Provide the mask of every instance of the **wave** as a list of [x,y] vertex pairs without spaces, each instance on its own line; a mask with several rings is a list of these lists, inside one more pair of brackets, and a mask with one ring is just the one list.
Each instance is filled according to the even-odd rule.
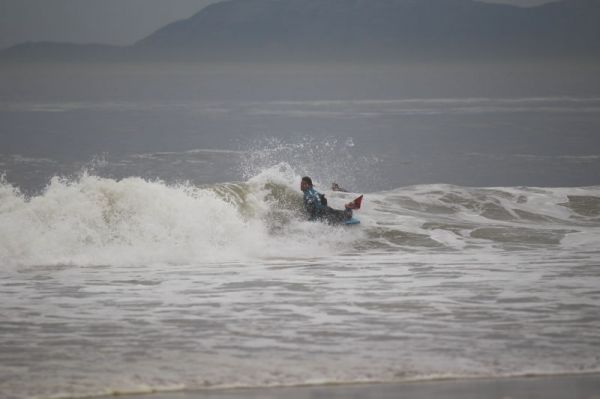
[[600,108],[600,98],[588,96],[577,97],[569,96],[557,96],[553,97],[515,97],[511,98],[467,97],[421,98],[379,98],[344,100],[340,99],[320,100],[241,101],[233,103],[208,101],[100,101],[4,102],[0,101],[0,112],[11,112],[59,113],[78,111],[141,111],[174,110],[197,113],[212,117],[226,117],[236,112],[251,116],[274,116],[340,118],[368,118],[395,115],[479,114],[484,113],[504,113],[508,112],[597,113]]
[[583,243],[600,242],[597,229],[600,221],[600,187],[559,188],[510,187],[500,188],[474,188],[445,185],[427,185],[402,188],[370,196],[375,220],[385,220],[397,228],[382,228],[379,238],[391,247],[424,246],[462,250],[466,248],[479,249],[485,248],[516,249],[536,248],[540,246],[578,245]]
[[[365,208],[357,214],[363,223],[358,227],[336,227],[304,221],[302,214],[302,200],[298,185],[301,176],[286,163],[262,170],[244,182],[233,182],[202,186],[187,183],[171,184],[134,177],[118,180],[96,176],[85,172],[73,179],[54,177],[40,194],[28,197],[3,179],[0,183],[0,260],[3,265],[103,265],[183,264],[202,262],[231,262],[260,258],[308,258],[360,251],[485,250],[572,246],[592,250],[600,245],[600,187],[560,188],[473,188],[444,185],[413,186],[366,194]],[[355,194],[324,191],[332,206],[340,208]]]
[[27,197],[5,181],[0,182],[0,235],[4,237],[0,243],[0,263],[5,264],[30,265],[80,264],[177,264],[193,262],[227,262],[259,257],[308,256],[324,254],[345,241],[347,237],[338,229],[301,220],[301,197],[292,187],[291,181],[300,179],[277,167],[277,176],[270,170],[243,183],[226,183],[207,186],[195,186],[188,183],[171,184],[134,177],[118,180],[91,175],[86,172],[73,179],[54,177],[40,195]]

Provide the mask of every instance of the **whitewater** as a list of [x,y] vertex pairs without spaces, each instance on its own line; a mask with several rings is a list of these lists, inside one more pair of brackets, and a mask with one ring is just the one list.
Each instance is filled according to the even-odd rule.
[[600,187],[552,188],[522,187],[477,188],[440,184],[410,186],[365,193],[345,193],[328,191],[329,181],[316,181],[317,188],[326,193],[332,206],[340,208],[357,194],[366,194],[358,226],[334,226],[304,221],[299,183],[303,172],[283,162],[256,171],[244,181],[200,184],[134,177],[112,178],[84,170],[74,177],[54,176],[44,189],[30,195],[3,178],[0,184],[0,286],[3,299],[0,333],[0,391],[5,398],[67,398],[119,393],[321,384],[584,373],[600,371],[600,272]]

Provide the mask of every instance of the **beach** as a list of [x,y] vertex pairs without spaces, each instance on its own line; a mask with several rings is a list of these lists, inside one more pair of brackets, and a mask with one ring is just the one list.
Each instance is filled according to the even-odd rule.
[[519,399],[600,399],[600,374],[585,374],[580,375],[545,376],[489,379],[448,380],[396,383],[363,384],[272,388],[192,391],[185,392],[139,394],[132,397],[140,399],[294,399],[410,399]]

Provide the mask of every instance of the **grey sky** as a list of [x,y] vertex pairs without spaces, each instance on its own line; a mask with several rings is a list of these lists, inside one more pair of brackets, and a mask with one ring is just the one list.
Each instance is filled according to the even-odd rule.
[[204,7],[219,0],[0,0],[0,48],[27,41],[60,41],[84,43],[131,44],[170,22],[190,16]]
[[[204,7],[220,0],[0,0],[0,48],[27,41],[58,41],[84,43],[131,44],[170,22],[190,16]],[[551,0],[484,0],[486,1],[528,6],[544,3]]]

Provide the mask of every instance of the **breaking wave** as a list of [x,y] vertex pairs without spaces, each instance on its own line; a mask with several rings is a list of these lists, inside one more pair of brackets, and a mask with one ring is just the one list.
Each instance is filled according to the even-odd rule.
[[[324,255],[344,242],[349,236],[338,228],[305,222],[301,218],[301,197],[295,185],[296,176],[283,165],[258,175],[242,183],[226,183],[207,186],[196,186],[184,183],[175,185],[133,177],[118,180],[100,177],[84,173],[74,179],[54,177],[40,195],[28,197],[3,180],[0,187],[0,235],[4,237],[0,243],[0,261],[4,264],[31,265],[78,264],[183,264],[191,262],[221,262],[242,260],[251,257],[306,256]],[[321,239],[324,234],[328,240]]]
[[[413,186],[382,192],[366,193],[364,209],[357,214],[363,223],[358,227],[335,227],[303,221],[302,201],[298,186],[300,175],[288,164],[283,163],[256,173],[246,181],[199,186],[188,183],[171,184],[134,177],[118,180],[100,177],[84,172],[79,177],[70,179],[54,177],[40,194],[28,197],[3,179],[0,183],[0,260],[5,265],[53,265],[57,264],[102,265],[185,264],[189,263],[239,261],[251,258],[308,258],[360,251],[480,250],[484,248],[521,249],[544,246],[573,246],[597,248],[600,243],[600,187],[564,188],[471,188],[446,185]],[[326,191],[327,181],[317,187],[327,194],[331,205],[339,208],[355,194]]]

